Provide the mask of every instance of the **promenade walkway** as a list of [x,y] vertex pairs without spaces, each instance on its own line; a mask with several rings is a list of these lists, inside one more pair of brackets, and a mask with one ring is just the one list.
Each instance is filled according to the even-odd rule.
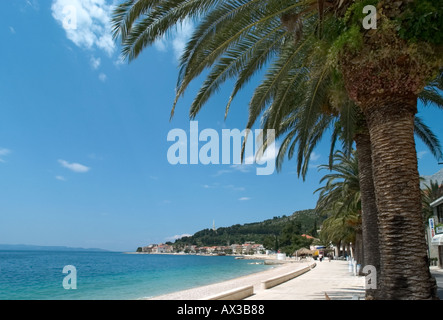
[[434,267],[430,267],[431,274],[435,277],[437,284],[438,287],[437,292],[438,296],[442,301],[443,299],[443,269],[442,269],[435,266]]
[[349,272],[347,261],[334,260],[330,261],[326,260],[321,262],[317,261],[316,267],[305,274],[269,289],[256,289],[253,295],[244,300],[326,300],[325,292],[331,300],[341,300],[364,299],[364,277],[360,276],[355,276]]
[[[280,284],[269,289],[263,289],[261,282],[310,265],[313,261],[301,263],[289,263],[277,268],[210,285],[199,287],[150,298],[153,300],[204,300],[208,297],[246,286],[253,286],[253,294],[243,300],[327,300],[326,295],[331,300],[364,300],[365,296],[364,288],[365,280],[364,276],[354,276],[352,272],[349,272],[349,266],[348,261],[334,260],[331,261],[325,260],[321,262],[316,260],[316,266],[305,273],[297,277]],[[443,300],[443,270],[435,267],[431,267],[431,271],[437,281],[439,298]]]

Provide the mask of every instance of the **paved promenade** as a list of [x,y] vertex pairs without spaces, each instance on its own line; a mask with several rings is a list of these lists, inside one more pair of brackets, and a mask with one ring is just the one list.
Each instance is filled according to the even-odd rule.
[[347,261],[332,260],[331,262],[327,261],[317,262],[316,267],[304,274],[298,277],[279,285],[269,289],[256,289],[254,295],[247,298],[244,300],[326,300],[325,292],[331,300],[341,300],[364,299],[364,277],[352,275],[349,271]]
[[442,301],[443,299],[443,269],[441,269],[435,266],[431,267],[430,268],[431,274],[435,277],[437,284],[438,287],[437,292],[438,296]]
[[[349,270],[349,266],[347,261],[334,260],[330,262],[327,260],[322,262],[316,261],[316,266],[309,271],[297,277],[269,289],[262,289],[262,281],[308,266],[315,261],[299,263],[288,263],[273,269],[210,285],[190,289],[150,298],[153,300],[195,300],[204,299],[215,294],[219,294],[234,289],[252,285],[254,289],[254,294],[244,300],[326,300],[326,294],[330,300],[351,300],[355,299],[364,300],[365,296],[364,288],[365,278],[362,276],[354,276]],[[440,299],[443,299],[443,270],[436,267],[431,267],[431,272],[436,278],[439,289],[438,291]]]

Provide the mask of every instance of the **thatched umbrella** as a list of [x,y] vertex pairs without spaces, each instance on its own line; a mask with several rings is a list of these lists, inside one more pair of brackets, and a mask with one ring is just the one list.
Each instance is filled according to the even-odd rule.
[[296,251],[295,252],[296,257],[301,256],[311,255],[315,252],[312,250],[310,250],[306,248],[302,248]]

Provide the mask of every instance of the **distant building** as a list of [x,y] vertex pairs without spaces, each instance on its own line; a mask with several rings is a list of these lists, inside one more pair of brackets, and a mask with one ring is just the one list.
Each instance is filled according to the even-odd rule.
[[262,244],[253,244],[252,246],[252,250],[254,254],[263,254],[265,252],[265,248],[264,247]]
[[153,244],[149,244],[151,245],[145,246],[143,247],[142,250],[143,253],[152,253],[155,245]]
[[173,246],[165,244],[150,244],[150,245],[143,247],[142,248],[142,252],[145,253],[172,253],[174,250]]
[[441,197],[430,204],[433,209],[434,215],[429,221],[428,236],[429,242],[428,240],[429,248],[430,258],[437,258],[439,268],[443,268],[443,197]]
[[230,247],[232,251],[233,254],[242,254],[242,246],[239,244],[232,244]]

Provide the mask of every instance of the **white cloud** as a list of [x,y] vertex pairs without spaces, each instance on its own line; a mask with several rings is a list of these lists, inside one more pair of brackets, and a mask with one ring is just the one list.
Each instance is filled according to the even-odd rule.
[[222,170],[218,170],[214,175],[211,176],[216,177],[217,177],[226,173],[228,173],[232,172],[232,170],[220,169]]
[[58,161],[62,167],[66,168],[74,172],[81,173],[85,173],[89,171],[90,169],[90,168],[81,164],[77,163],[70,163],[64,160],[58,160]]
[[154,43],[154,47],[161,52],[167,52],[172,47],[175,59],[179,60],[184,49],[187,41],[191,36],[194,29],[194,24],[189,20],[185,20],[179,25],[170,33],[170,37],[164,37],[158,40]]
[[124,58],[121,56],[120,56],[113,62],[114,66],[119,67],[122,65],[124,65],[126,63]]
[[9,31],[10,29],[11,34],[16,34],[16,32],[14,28],[15,27],[9,26]]
[[99,155],[100,154],[91,153],[89,155],[88,153],[88,158],[93,159],[91,160],[96,160],[100,161],[104,159],[103,156]]
[[65,30],[67,38],[79,47],[91,50],[97,48],[104,51],[110,56],[115,52],[115,44],[112,38],[110,19],[112,14],[112,9],[113,5],[104,0],[53,0],[51,8],[53,18],[59,22]]
[[252,169],[250,164],[233,164],[235,165],[232,165],[229,167],[235,170],[238,171],[245,173],[250,172],[251,168]]
[[233,164],[229,166],[229,169],[223,169],[219,170],[212,176],[217,177],[227,173],[239,172],[243,173],[247,173],[252,172],[253,169],[263,167],[264,164],[274,166],[276,157],[277,157],[279,151],[279,147],[274,143],[269,146],[261,156],[258,149],[255,155],[247,156],[241,164]]
[[223,188],[229,189],[233,191],[244,191],[246,190],[245,187],[239,187],[232,185],[227,185]]
[[190,38],[194,29],[194,26],[192,22],[188,20],[189,21],[185,21],[179,26],[178,26],[173,40],[172,43],[175,59],[179,60],[186,45],[187,40]]
[[97,70],[99,67],[101,63],[101,59],[99,58],[91,57],[90,64],[91,62],[91,67],[95,70]]
[[164,39],[160,39],[154,42],[154,46],[158,51],[163,52],[167,52],[167,41]]
[[422,157],[428,153],[425,149],[424,151],[421,151],[417,152],[417,158],[419,159],[424,158]]
[[310,160],[315,161],[319,159],[321,155],[314,152],[312,152],[310,158]]
[[0,148],[0,156],[8,155],[11,151],[8,149],[4,148]]
[[26,6],[30,7],[35,10],[38,11],[39,9],[39,4],[37,0],[26,0]]
[[102,73],[100,73],[99,76],[99,80],[103,82],[104,82],[108,79],[107,78],[106,74]]
[[0,148],[0,162],[4,162],[6,161],[2,158],[5,156],[9,155],[11,152],[11,150],[4,148]]
[[189,237],[193,235],[189,234],[182,234],[180,235],[176,235],[169,237],[165,238],[166,241],[171,241],[172,243],[172,241],[180,239],[184,237]]
[[256,162],[261,164],[271,160],[275,160],[278,154],[279,148],[280,147],[276,147],[275,142],[268,147],[266,149],[260,157],[259,152],[262,149],[257,150],[256,154],[245,158],[245,163],[252,163]]
[[247,201],[251,199],[252,198],[246,197],[242,197],[237,200],[242,201]]
[[65,177],[58,175],[54,178],[60,181],[66,181]]

